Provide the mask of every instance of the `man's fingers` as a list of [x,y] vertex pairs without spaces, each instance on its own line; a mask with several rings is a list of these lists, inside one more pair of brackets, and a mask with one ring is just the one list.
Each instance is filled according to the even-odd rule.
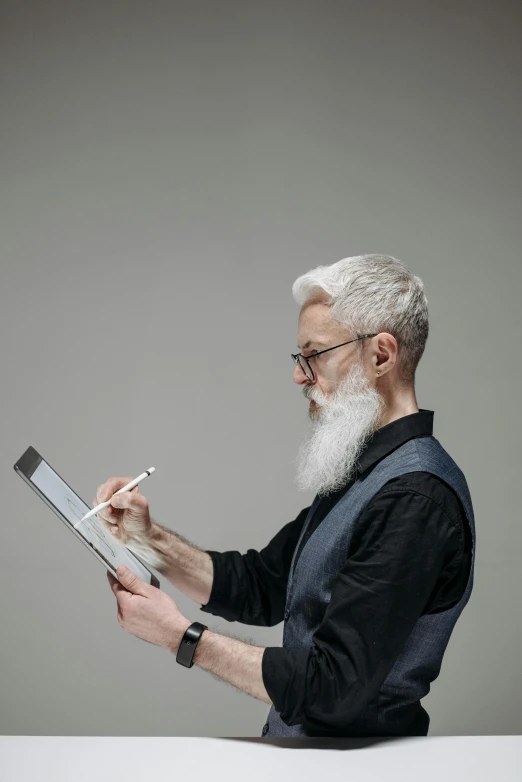
[[113,508],[135,510],[133,511],[142,512],[147,509],[148,502],[144,496],[131,490],[131,491],[122,492],[114,495],[111,499],[110,503]]
[[111,586],[112,591],[117,595],[122,592],[127,592],[124,586],[108,571],[107,572],[108,580]]
[[114,493],[133,480],[132,475],[127,477],[115,477],[108,479],[105,483],[100,485],[97,490],[97,504],[99,504],[110,499]]

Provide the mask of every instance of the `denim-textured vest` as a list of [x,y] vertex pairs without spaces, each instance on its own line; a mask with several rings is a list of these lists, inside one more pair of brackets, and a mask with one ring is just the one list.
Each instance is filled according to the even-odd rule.
[[[320,499],[316,496],[305,521],[300,539],[295,550],[288,580],[283,633],[283,648],[308,648],[313,646],[313,635],[320,625],[329,602],[336,577],[345,563],[351,538],[356,524],[369,501],[390,480],[405,473],[424,471],[438,476],[454,490],[461,501],[472,533],[472,552],[470,573],[464,594],[455,606],[437,613],[422,615],[417,621],[405,645],[382,685],[377,697],[368,708],[353,721],[355,735],[379,736],[393,734],[394,715],[400,714],[401,707],[418,703],[430,691],[430,684],[439,674],[443,656],[455,624],[470,596],[473,584],[475,552],[475,529],[473,507],[464,474],[434,436],[412,438],[384,458],[366,475],[362,474],[322,521],[305,544],[293,572],[296,551]],[[302,724],[287,726],[272,704],[262,735],[271,737],[311,736]]]

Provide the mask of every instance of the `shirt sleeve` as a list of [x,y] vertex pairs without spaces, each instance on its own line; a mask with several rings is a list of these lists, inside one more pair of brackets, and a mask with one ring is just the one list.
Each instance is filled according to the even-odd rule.
[[278,624],[283,618],[288,578],[292,557],[309,509],[309,506],[300,512],[296,519],[286,524],[261,551],[250,549],[244,554],[234,550],[222,552],[207,550],[213,561],[214,575],[211,594],[208,603],[200,608],[203,611],[222,617],[231,622],[236,621],[250,625],[271,626]]
[[312,646],[304,649],[290,649],[283,647],[266,647],[262,659],[262,674],[265,687],[282,720],[288,725],[304,724],[313,729],[341,729],[355,719],[374,699],[425,607],[444,568],[454,566],[461,548],[461,528],[444,513],[438,504],[423,494],[404,489],[381,491],[374,497],[361,516],[352,537],[346,562],[335,583],[322,623],[312,637]]

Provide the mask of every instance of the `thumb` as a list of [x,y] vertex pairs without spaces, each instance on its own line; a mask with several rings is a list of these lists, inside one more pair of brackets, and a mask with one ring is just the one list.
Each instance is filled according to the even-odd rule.
[[128,568],[122,565],[119,565],[116,571],[118,579],[120,582],[126,589],[134,594],[145,596],[149,596],[150,591],[149,586]]

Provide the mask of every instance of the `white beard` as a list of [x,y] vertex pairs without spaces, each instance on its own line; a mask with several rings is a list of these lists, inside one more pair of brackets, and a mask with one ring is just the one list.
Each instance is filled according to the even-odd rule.
[[355,473],[356,462],[370,436],[378,429],[385,403],[383,398],[367,379],[360,360],[350,370],[340,383],[331,397],[327,398],[316,386],[305,386],[303,392],[306,397],[315,401],[319,407],[309,409],[309,416],[312,421],[312,429],[299,449],[297,460],[298,470],[296,480],[301,490],[311,490],[320,495],[328,494],[341,488]]

